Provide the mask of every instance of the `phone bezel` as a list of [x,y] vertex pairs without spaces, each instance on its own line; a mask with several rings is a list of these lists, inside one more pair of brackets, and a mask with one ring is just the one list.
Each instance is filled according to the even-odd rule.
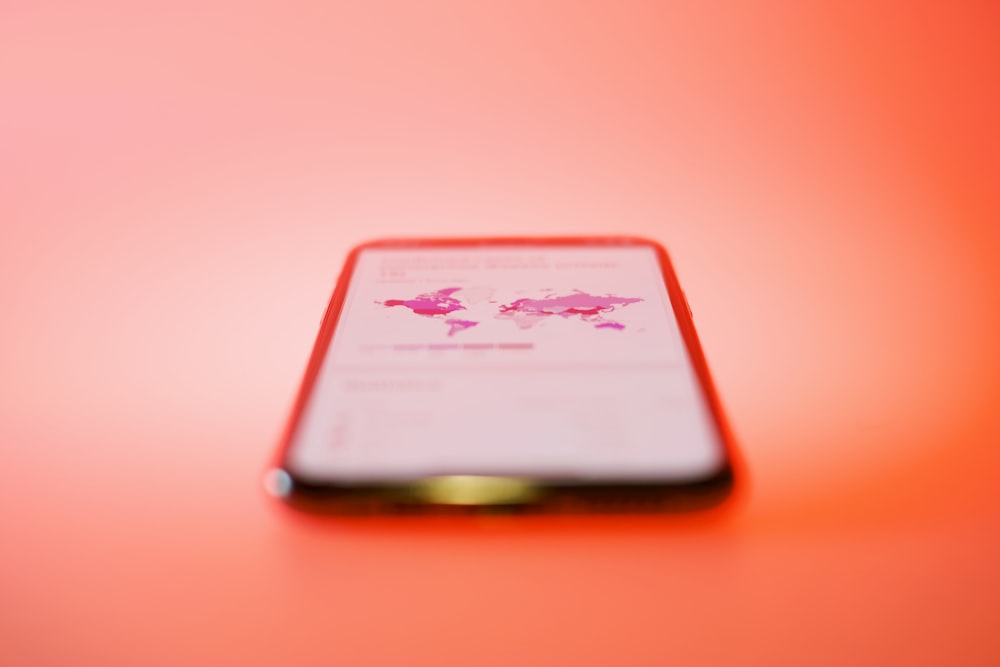
[[[575,511],[670,511],[700,509],[720,503],[730,495],[734,485],[735,444],[694,326],[691,311],[665,248],[652,239],[630,236],[582,237],[388,238],[361,243],[349,252],[324,315],[307,367],[265,484],[269,492],[304,510],[339,513],[461,512],[499,509],[548,512]],[[676,321],[724,454],[720,467],[704,475],[683,480],[627,480],[619,478],[579,481],[541,477],[519,478],[526,491],[507,502],[440,503],[427,499],[427,480],[316,480],[297,473],[287,465],[287,456],[303,414],[331,344],[358,258],[367,249],[395,248],[486,247],[491,246],[644,246],[655,251]]]

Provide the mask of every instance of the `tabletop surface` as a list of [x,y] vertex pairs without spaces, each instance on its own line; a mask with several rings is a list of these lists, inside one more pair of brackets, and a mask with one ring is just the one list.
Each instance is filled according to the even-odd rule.
[[[1000,46],[996,3],[588,3],[15,2],[0,6],[0,461],[0,663],[14,665],[604,665],[997,664],[1000,660],[1000,427]],[[375,236],[634,234],[656,238],[669,248],[747,469],[739,498],[725,512],[683,518],[658,516],[322,520],[290,512],[264,495],[259,482],[285,423],[339,266],[351,246]]]

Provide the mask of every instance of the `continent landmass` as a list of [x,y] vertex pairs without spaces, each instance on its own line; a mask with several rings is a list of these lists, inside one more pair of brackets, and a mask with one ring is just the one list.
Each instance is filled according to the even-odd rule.
[[[494,318],[512,320],[519,328],[526,329],[551,316],[558,316],[565,319],[577,316],[583,321],[593,324],[595,328],[602,329],[621,330],[625,328],[625,324],[605,318],[605,315],[630,304],[643,301],[639,298],[620,297],[612,295],[598,296],[576,290],[570,294],[562,296],[551,296],[539,299],[522,298],[500,306]],[[378,303],[389,308],[401,306],[418,315],[442,320],[449,328],[447,335],[452,336],[459,332],[478,325],[477,321],[446,316],[457,311],[466,310],[466,306],[454,295],[463,288],[449,287],[437,291],[420,294],[412,299],[390,299]]]
[[501,306],[497,319],[512,319],[519,328],[529,328],[542,319],[555,315],[564,318],[579,316],[582,321],[593,323],[595,328],[621,330],[625,328],[624,324],[608,319],[603,315],[613,312],[619,307],[642,301],[641,298],[620,297],[611,295],[596,296],[577,290],[573,294],[562,296],[555,296],[538,299],[523,298]]
[[[423,293],[412,299],[403,300],[399,299],[389,299],[383,302],[375,302],[387,307],[405,307],[415,314],[427,317],[439,319],[456,311],[467,309],[453,294],[461,289],[460,287],[450,287],[433,292]],[[454,318],[446,318],[443,322],[449,326],[447,336],[453,336],[460,331],[476,326],[479,322],[471,320]]]
[[422,294],[413,299],[408,300],[392,299],[387,300],[381,303],[387,307],[404,306],[416,314],[430,317],[447,314],[459,310],[465,310],[465,306],[456,298],[451,295],[460,290],[458,286]]

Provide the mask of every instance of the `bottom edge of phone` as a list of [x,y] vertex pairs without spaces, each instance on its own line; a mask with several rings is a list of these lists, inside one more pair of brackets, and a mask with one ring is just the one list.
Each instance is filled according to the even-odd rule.
[[280,498],[293,508],[315,513],[361,516],[370,515],[569,514],[672,514],[697,512],[722,506],[732,495],[735,480],[729,470],[711,479],[684,485],[647,483],[639,484],[565,485],[553,486],[520,480],[459,478],[423,480],[418,484],[333,486],[295,483],[283,470],[282,485],[265,484],[270,494]]

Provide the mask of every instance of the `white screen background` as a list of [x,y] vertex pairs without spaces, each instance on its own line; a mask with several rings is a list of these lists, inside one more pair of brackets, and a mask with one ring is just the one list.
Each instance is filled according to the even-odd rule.
[[[440,248],[368,248],[359,254],[336,330],[289,451],[289,468],[310,479],[351,480],[409,479],[448,474],[488,474],[581,479],[678,479],[709,474],[721,463],[722,450],[698,386],[673,315],[655,251],[650,247],[550,246],[487,246]],[[601,312],[537,314],[537,307],[580,294],[597,299]],[[513,317],[500,311],[523,298],[528,313]],[[440,314],[418,314],[427,305],[440,306]]]

